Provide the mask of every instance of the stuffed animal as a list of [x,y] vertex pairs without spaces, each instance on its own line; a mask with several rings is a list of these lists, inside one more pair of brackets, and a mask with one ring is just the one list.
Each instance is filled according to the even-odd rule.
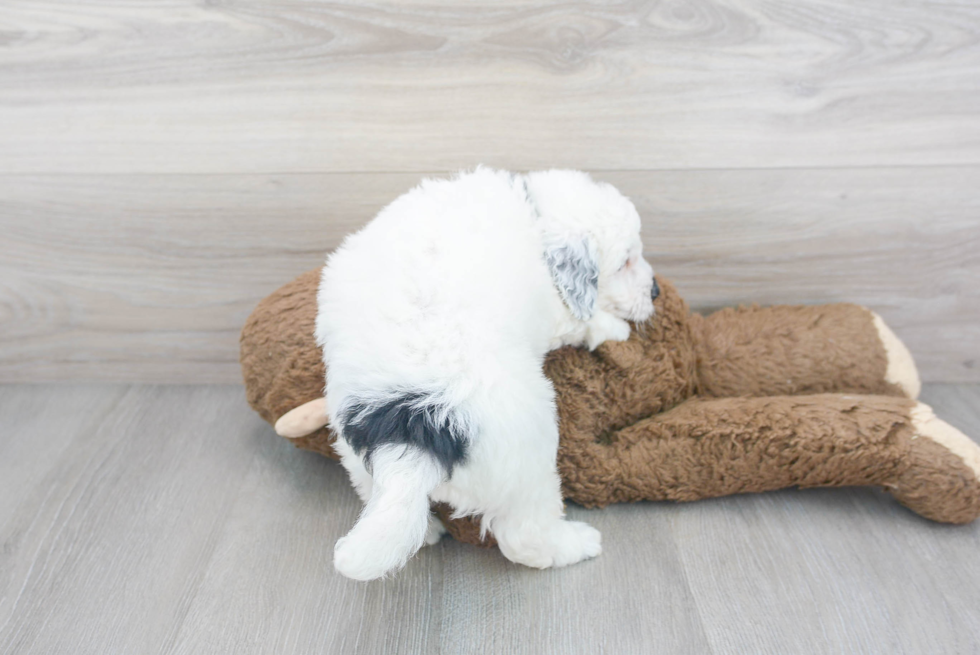
[[[921,387],[911,354],[875,313],[854,304],[726,308],[707,316],[692,314],[672,284],[662,279],[654,317],[635,327],[627,342],[606,342],[593,351],[568,346],[550,353],[543,365],[556,390],[560,432],[558,463],[565,497],[587,508],[640,500],[688,501],[731,494],[797,487],[880,485],[910,510],[935,521],[965,524],[980,515],[980,447],[915,400]],[[260,302],[242,330],[240,358],[249,404],[294,445],[337,459],[331,445],[335,437],[326,426],[323,394],[325,371],[313,334],[320,269],[302,275]],[[453,518],[450,506],[434,508],[450,533],[461,541],[492,546],[492,535],[480,538],[478,517]]]

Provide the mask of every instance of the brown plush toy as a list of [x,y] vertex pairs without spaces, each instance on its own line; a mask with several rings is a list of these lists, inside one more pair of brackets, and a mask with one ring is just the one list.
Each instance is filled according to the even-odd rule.
[[[916,368],[906,348],[875,313],[856,305],[748,307],[721,310],[706,317],[691,313],[672,285],[662,280],[654,317],[635,327],[627,342],[606,342],[593,351],[567,347],[549,353],[544,367],[556,390],[561,435],[558,462],[565,497],[588,508],[639,500],[690,500],[793,487],[881,485],[908,508],[934,521],[965,524],[980,515],[980,446],[933,414],[929,407],[915,401],[920,385]],[[241,362],[249,404],[297,446],[335,458],[322,397],[325,370],[313,336],[319,269],[304,274],[263,300],[249,317],[241,336]],[[478,517],[451,519],[451,507],[435,507],[450,533],[459,540],[490,546],[479,538]]]

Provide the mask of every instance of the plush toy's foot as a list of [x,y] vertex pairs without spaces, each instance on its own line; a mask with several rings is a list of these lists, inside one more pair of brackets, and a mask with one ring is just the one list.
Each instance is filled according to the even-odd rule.
[[306,436],[326,425],[328,421],[326,414],[326,398],[318,398],[291,410],[279,418],[276,422],[274,428],[277,434],[283,437],[294,439]]
[[970,468],[976,478],[980,481],[980,446],[956,428],[935,416],[931,407],[920,402],[912,409],[911,418],[917,431],[917,435],[931,439],[962,459],[964,463]]
[[886,352],[888,362],[885,377],[886,381],[899,387],[910,399],[917,399],[921,390],[921,383],[917,369],[911,354],[903,342],[899,339],[878,314],[872,312],[875,327]]
[[980,516],[980,446],[954,427],[936,417],[930,407],[918,402],[911,410],[911,421],[916,433],[910,443],[909,466],[900,476],[895,486],[890,486],[890,490],[899,501],[917,513],[933,520],[951,523],[967,523]]

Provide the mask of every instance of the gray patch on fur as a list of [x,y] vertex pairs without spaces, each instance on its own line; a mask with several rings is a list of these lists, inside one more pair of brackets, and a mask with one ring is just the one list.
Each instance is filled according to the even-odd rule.
[[440,408],[426,403],[423,394],[408,393],[393,398],[383,404],[371,405],[355,400],[339,412],[342,436],[358,455],[364,453],[364,464],[370,470],[372,454],[381,446],[388,444],[400,444],[413,447],[430,455],[439,462],[448,475],[452,474],[454,466],[466,460],[468,437],[454,426],[450,417],[439,418]]
[[548,248],[545,254],[546,261],[552,275],[555,285],[564,301],[576,318],[585,321],[590,319],[595,312],[597,302],[599,269],[596,254],[588,239],[572,240],[572,242]]

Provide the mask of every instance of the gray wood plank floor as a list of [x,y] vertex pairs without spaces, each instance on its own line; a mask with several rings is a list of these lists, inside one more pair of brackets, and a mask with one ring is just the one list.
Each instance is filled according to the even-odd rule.
[[[643,503],[590,511],[571,506],[569,513],[603,531],[605,552],[598,559],[566,569],[540,572],[511,565],[500,555],[447,540],[424,550],[394,579],[370,584],[351,583],[331,570],[332,544],[352,523],[360,506],[341,468],[330,460],[292,448],[248,409],[239,386],[0,385],[0,654],[302,653],[980,653],[980,524],[957,527],[938,525],[915,516],[875,489],[788,491],[683,504]],[[943,417],[975,438],[980,434],[980,385],[927,385],[922,396]]]

